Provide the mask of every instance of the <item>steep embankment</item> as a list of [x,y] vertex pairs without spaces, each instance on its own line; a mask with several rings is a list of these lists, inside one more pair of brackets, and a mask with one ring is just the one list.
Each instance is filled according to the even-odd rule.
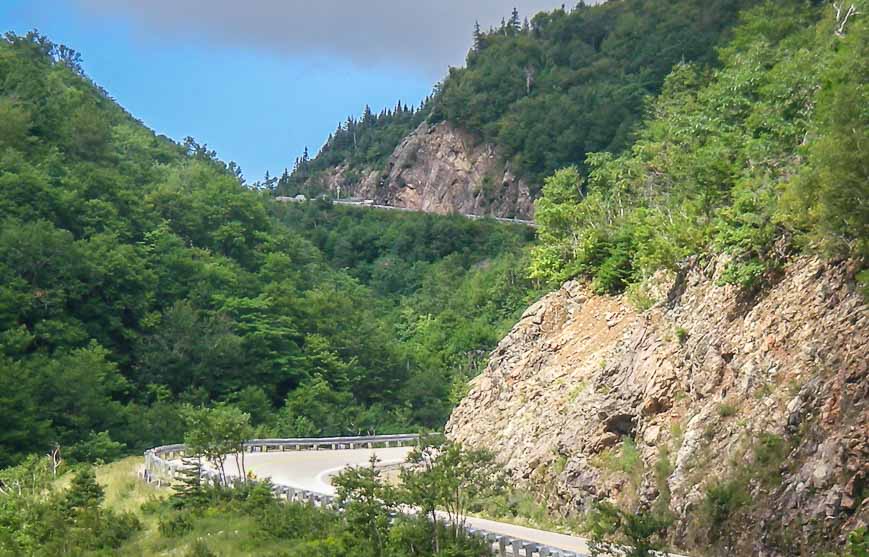
[[850,265],[799,257],[789,263],[773,285],[753,297],[731,286],[716,286],[724,261],[694,262],[676,276],[658,276],[653,290],[662,301],[644,313],[638,312],[622,297],[597,296],[575,281],[535,303],[493,353],[486,371],[473,382],[471,391],[454,412],[447,427],[448,435],[465,443],[492,448],[519,484],[538,488],[554,511],[582,514],[595,499],[610,498],[634,509],[669,491],[670,508],[678,518],[671,535],[682,547],[730,547],[734,554],[813,555],[823,546],[836,546],[843,533],[869,518],[869,505],[863,500],[869,468],[869,404],[867,307],[852,281]]
[[479,142],[472,135],[445,122],[435,125],[424,123],[402,140],[391,156],[383,170],[370,170],[350,176],[347,165],[343,164],[318,176],[319,186],[327,191],[336,192],[340,189],[344,194],[373,200],[382,204],[441,214],[455,213],[517,218],[532,218],[533,204],[527,183],[512,174],[509,163],[504,163],[493,145]]

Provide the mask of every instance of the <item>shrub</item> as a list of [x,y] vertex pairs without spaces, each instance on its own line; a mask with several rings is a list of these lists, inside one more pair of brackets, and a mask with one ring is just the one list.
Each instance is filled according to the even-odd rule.
[[623,555],[627,557],[651,557],[664,548],[665,533],[674,520],[671,514],[652,511],[632,513],[623,511],[611,503],[603,502],[596,504],[589,516],[588,525],[591,536],[589,548],[593,557],[612,555]]
[[753,465],[754,474],[764,485],[769,486],[777,485],[781,480],[780,470],[787,456],[788,452],[787,442],[780,436],[768,433],[763,433],[754,447],[753,452]]
[[709,532],[708,536],[710,542],[717,542],[725,530],[727,521],[740,509],[748,503],[750,499],[745,483],[740,479],[731,479],[717,482],[707,488],[701,507],[701,516]]
[[161,535],[170,538],[176,538],[184,536],[193,530],[194,526],[192,516],[189,512],[172,513],[169,517],[161,518],[158,522],[158,530]]
[[202,539],[196,539],[190,547],[186,553],[184,557],[217,557],[216,555],[208,546]]

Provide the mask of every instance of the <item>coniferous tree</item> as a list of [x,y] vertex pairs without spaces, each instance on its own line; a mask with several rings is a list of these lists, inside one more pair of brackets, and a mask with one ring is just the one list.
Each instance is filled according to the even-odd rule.
[[202,480],[203,465],[200,457],[182,457],[182,466],[176,483],[172,485],[173,492],[173,502],[176,507],[181,507],[189,505],[196,505],[204,501],[205,497],[205,491]]
[[514,7],[508,25],[508,32],[511,34],[515,34],[519,32],[521,27],[521,22],[519,14],[518,9]]
[[89,509],[98,507],[102,502],[104,498],[104,488],[97,483],[94,470],[91,466],[81,470],[73,479],[71,485],[64,498],[62,505],[67,511]]

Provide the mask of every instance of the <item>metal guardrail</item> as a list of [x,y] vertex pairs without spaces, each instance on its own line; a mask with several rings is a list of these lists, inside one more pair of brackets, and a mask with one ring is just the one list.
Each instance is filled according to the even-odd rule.
[[[426,212],[421,210],[404,207],[371,203],[359,200],[332,200],[333,204],[346,206],[387,210],[409,212]],[[455,213],[472,220],[480,220],[490,218],[496,221],[505,223],[522,225],[534,228],[538,228],[536,222],[532,220],[484,215]]]
[[[350,437],[271,439],[252,440],[244,444],[245,452],[281,452],[291,450],[329,450],[402,446],[419,443],[420,436],[415,434]],[[469,535],[479,537],[492,544],[493,554],[502,557],[586,557],[578,553],[500,534],[477,528],[465,526]],[[146,482],[170,485],[184,467],[177,459],[184,456],[185,447],[182,443],[152,448],[144,452],[145,464],[142,476]],[[338,499],[329,494],[273,483],[272,490],[276,498],[283,501],[311,504],[318,507],[340,510]],[[203,480],[216,485],[221,481],[218,471],[205,469],[201,472]],[[241,478],[232,478],[232,483],[242,483]]]

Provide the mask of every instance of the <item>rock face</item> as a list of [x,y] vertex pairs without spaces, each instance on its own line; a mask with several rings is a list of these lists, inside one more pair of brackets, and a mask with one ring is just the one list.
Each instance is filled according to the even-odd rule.
[[343,196],[351,196],[374,200],[376,203],[441,214],[455,213],[529,219],[533,216],[533,201],[527,184],[512,174],[509,164],[503,163],[492,145],[477,143],[470,134],[444,121],[433,126],[425,122],[404,139],[391,156],[385,169],[365,171],[360,175],[350,172],[346,166],[340,166],[315,178],[326,190],[334,192],[340,187]]
[[[663,492],[670,492],[670,508],[678,519],[671,530],[674,544],[689,550],[714,544],[730,548],[732,555],[809,555],[840,543],[845,532],[869,521],[869,504],[865,498],[869,476],[869,335],[866,304],[852,282],[852,267],[801,257],[790,262],[772,286],[751,297],[732,286],[715,286],[726,261],[688,264],[677,276],[656,276],[648,288],[662,300],[645,312],[636,311],[624,297],[595,296],[578,282],[570,282],[533,305],[496,349],[485,372],[473,381],[470,393],[455,410],[446,429],[449,436],[462,442],[493,449],[517,483],[533,489],[554,511],[581,515],[593,501],[608,498],[641,509]],[[744,497],[723,515],[703,514],[710,487],[744,485]],[[640,462],[632,465],[625,444],[638,453]]]

